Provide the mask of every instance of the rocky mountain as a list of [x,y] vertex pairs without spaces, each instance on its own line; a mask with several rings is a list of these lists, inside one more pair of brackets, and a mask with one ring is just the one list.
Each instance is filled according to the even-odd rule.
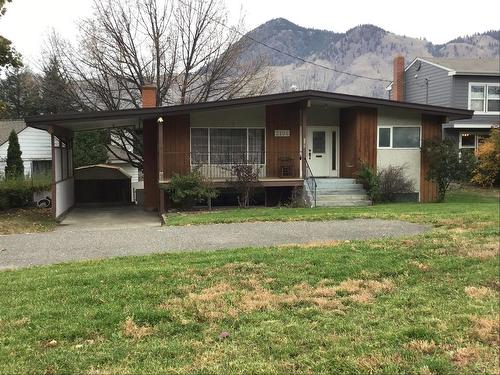
[[[373,25],[363,25],[357,26],[343,33],[301,27],[283,18],[268,21],[250,32],[249,36],[285,53],[338,70],[371,77],[390,80],[392,76],[392,59],[397,54],[402,54],[408,62],[417,57],[447,57],[482,58],[500,57],[500,31],[493,31],[457,38],[445,44],[437,45],[425,40],[395,34]],[[264,56],[271,68],[275,82],[275,91],[288,91],[293,84],[299,89],[314,89],[380,97],[386,97],[385,82],[355,77],[314,66],[256,43],[252,43],[245,58]]]

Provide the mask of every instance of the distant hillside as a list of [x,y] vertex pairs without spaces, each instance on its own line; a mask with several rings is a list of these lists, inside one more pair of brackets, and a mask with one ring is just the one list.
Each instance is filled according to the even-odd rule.
[[[250,32],[250,36],[273,47],[293,55],[344,71],[385,79],[392,79],[392,59],[397,54],[403,54],[408,62],[417,57],[462,57],[466,58],[500,57],[500,31],[491,31],[457,38],[445,44],[436,45],[426,40],[397,35],[373,25],[359,25],[343,33],[336,33],[331,31],[311,29],[302,27],[282,18],[268,21]],[[259,55],[265,56],[272,69],[276,84],[275,91],[288,91],[293,84],[300,89],[314,89],[380,97],[386,97],[385,83],[358,78],[325,70],[299,61],[258,44],[253,43],[246,57],[251,57]]]

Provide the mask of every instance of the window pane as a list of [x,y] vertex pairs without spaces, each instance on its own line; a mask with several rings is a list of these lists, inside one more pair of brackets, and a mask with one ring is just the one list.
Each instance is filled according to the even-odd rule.
[[473,99],[484,99],[485,87],[483,86],[471,86],[471,92],[470,92],[472,100]]
[[192,152],[191,164],[208,163],[208,128],[191,128],[191,154]]
[[32,163],[32,175],[33,177],[40,176],[50,176],[51,174],[52,162],[51,160],[34,160]]
[[471,100],[471,105],[470,109],[476,111],[484,111],[484,100]]
[[491,112],[499,112],[500,110],[500,100],[488,100],[488,111]]
[[475,134],[471,133],[462,133],[461,136],[461,147],[464,148],[468,148],[470,147],[474,148],[475,146]]
[[393,127],[393,148],[420,148],[420,127]]
[[379,128],[379,147],[390,147],[390,128]]
[[488,86],[488,99],[500,99],[500,86]]
[[264,164],[265,142],[265,134],[264,129],[248,129],[248,155],[249,163],[258,164]]
[[247,129],[210,129],[210,162],[213,164],[225,164],[246,163],[247,134]]
[[313,153],[325,153],[326,145],[326,135],[325,131],[313,131]]

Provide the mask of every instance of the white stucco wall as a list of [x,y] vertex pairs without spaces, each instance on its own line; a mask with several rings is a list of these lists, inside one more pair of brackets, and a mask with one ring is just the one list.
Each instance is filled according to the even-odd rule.
[[74,187],[74,178],[69,178],[59,182],[55,184],[56,194],[56,218],[60,216],[60,215],[64,213],[73,206],[75,202]]
[[315,105],[314,104],[309,108],[307,110],[307,122],[308,126],[339,126],[339,109],[329,106],[319,104]]
[[[391,149],[377,148],[377,168],[380,169],[390,165],[397,166],[405,166],[405,172],[407,176],[414,181],[415,192],[420,192],[421,153],[420,149]],[[379,110],[378,117],[378,127],[385,126],[421,126],[421,118],[419,113],[415,113],[407,110]]]
[[265,127],[266,121],[266,117],[265,106],[256,106],[254,107],[244,107],[236,109],[230,109],[209,111],[193,112],[190,116],[190,123],[191,127]]

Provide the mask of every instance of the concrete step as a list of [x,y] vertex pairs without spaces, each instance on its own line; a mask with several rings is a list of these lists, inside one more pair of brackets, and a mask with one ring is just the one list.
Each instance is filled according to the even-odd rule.
[[360,200],[358,201],[343,201],[339,202],[323,201],[317,201],[317,207],[344,207],[365,206],[371,206],[372,202],[368,200]]
[[326,189],[324,190],[317,190],[317,196],[332,195],[365,195],[366,191],[362,189],[350,189],[338,190]]
[[326,185],[330,186],[331,185],[344,185],[355,184],[357,180],[353,179],[339,179],[335,178],[327,179],[317,178],[315,180],[318,185],[322,185],[322,186]]
[[365,194],[357,194],[353,195],[317,195],[317,201],[329,201],[334,202],[347,201],[351,201],[368,200],[368,196]]
[[333,192],[351,191],[355,190],[356,191],[364,191],[363,186],[360,184],[348,184],[350,185],[329,186],[317,186],[317,191],[320,192],[326,192],[335,191]]

